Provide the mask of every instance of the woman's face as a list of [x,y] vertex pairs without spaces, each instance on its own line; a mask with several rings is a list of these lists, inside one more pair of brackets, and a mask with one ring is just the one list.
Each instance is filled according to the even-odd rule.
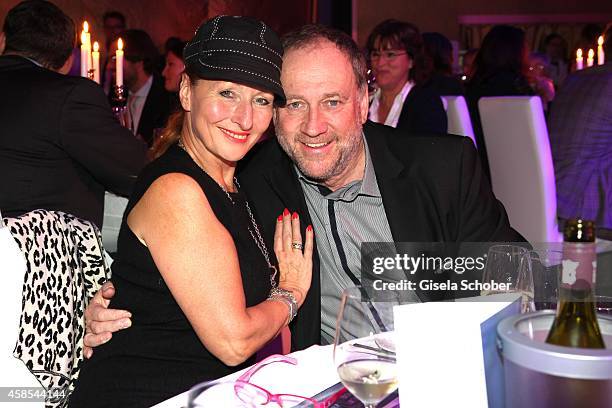
[[409,72],[412,66],[412,60],[403,48],[389,43],[380,42],[380,39],[375,42],[374,50],[370,54],[371,64],[376,83],[383,91],[396,89],[404,84],[408,80]]
[[180,94],[181,103],[186,112],[187,122],[183,132],[183,137],[191,137],[197,149],[207,155],[209,154],[225,162],[235,162],[241,159],[251,148],[268,128],[272,117],[274,94],[232,82],[208,80],[197,80],[195,84],[190,83],[189,78],[184,73],[180,86]]
[[162,76],[163,76],[165,80],[164,85],[166,90],[170,92],[178,92],[180,87],[181,75],[184,70],[184,64],[181,58],[177,57],[173,52],[167,52],[165,60],[165,66],[162,72]]

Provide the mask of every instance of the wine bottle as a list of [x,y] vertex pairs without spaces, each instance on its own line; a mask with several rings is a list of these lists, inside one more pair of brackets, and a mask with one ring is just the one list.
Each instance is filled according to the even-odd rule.
[[595,230],[593,222],[580,219],[567,220],[564,230],[562,273],[559,286],[559,296],[556,315],[546,340],[547,343],[570,347],[593,348],[606,348],[602,337],[597,319],[593,294],[596,280],[596,263]]

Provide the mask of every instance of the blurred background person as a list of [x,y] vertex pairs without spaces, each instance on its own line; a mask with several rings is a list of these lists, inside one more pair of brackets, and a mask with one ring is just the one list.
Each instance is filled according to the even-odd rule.
[[569,72],[570,65],[568,62],[568,48],[567,41],[560,35],[556,33],[551,33],[545,38],[544,42],[543,51],[548,59],[550,66],[550,76],[556,89],[558,89],[563,83]]
[[555,89],[554,84],[550,76],[550,66],[547,58],[543,53],[532,52],[529,56],[529,67],[527,73],[527,79],[534,92],[541,98],[544,111],[547,112],[550,104],[553,100],[555,96]]
[[171,94],[165,89],[164,80],[156,70],[156,65],[159,60],[159,53],[148,33],[142,30],[133,29],[122,32],[120,37],[125,40],[124,55],[124,82],[129,92],[128,96],[127,107],[130,114],[133,133],[141,137],[150,147],[153,143],[154,129],[160,129],[164,127],[171,110]]
[[113,10],[105,12],[103,16],[103,26],[105,38],[103,53],[103,61],[100,68],[103,74],[100,79],[100,83],[108,96],[111,86],[115,83],[114,70],[114,57],[116,49],[116,42],[121,32],[127,29],[126,17],[121,12]]
[[485,172],[490,177],[490,173],[486,149],[478,107],[478,100],[482,97],[499,96],[534,95],[526,76],[528,69],[528,51],[523,30],[508,25],[499,25],[493,27],[484,38],[481,47],[476,56],[471,70],[472,75],[466,86],[466,97],[476,139],[479,153]]
[[447,133],[447,117],[440,97],[425,85],[431,76],[431,71],[426,69],[422,38],[417,27],[410,23],[390,19],[382,22],[375,27],[367,39],[367,49],[377,90],[373,95],[369,112],[369,120],[404,130],[406,134],[438,133]]
[[[597,223],[597,234],[602,238],[612,241],[612,102],[612,57],[605,64],[571,73],[559,91],[552,106],[548,122],[548,128],[555,172],[558,214],[560,218],[566,219],[580,217],[593,220]],[[612,25],[604,35],[604,53],[612,56]]]
[[177,37],[169,37],[165,44],[165,64],[162,73],[164,80],[164,88],[173,95],[173,111],[179,109],[178,100],[178,93],[180,84],[181,76],[184,71],[185,67],[183,59],[183,50],[186,43]]
[[0,58],[0,121],[2,128],[0,135],[0,206],[3,216],[17,216],[39,208],[67,212],[102,227],[105,189],[123,196],[130,196],[135,178],[144,164],[145,146],[117,122],[100,87],[89,79],[64,75],[70,67],[76,35],[74,22],[56,6],[46,1],[34,0],[20,3],[9,11],[5,19],[0,44],[5,43],[4,51]]
[[478,48],[471,48],[465,52],[462,58],[462,81],[468,81],[471,77],[473,67],[473,63],[476,56],[478,52]]
[[463,85],[460,80],[453,72],[453,48],[449,39],[440,33],[434,32],[422,33],[425,54],[427,58],[426,62],[429,66],[431,70],[431,76],[426,86],[440,96],[449,95],[464,95]]

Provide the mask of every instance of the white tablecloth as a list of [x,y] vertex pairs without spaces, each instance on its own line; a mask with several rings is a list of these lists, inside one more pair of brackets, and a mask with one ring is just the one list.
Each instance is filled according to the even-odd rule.
[[[333,346],[313,346],[305,350],[295,352],[290,355],[298,360],[297,366],[283,363],[275,363],[265,366],[251,378],[251,382],[264,388],[273,393],[286,393],[307,396],[313,396],[339,382],[338,376],[333,361]],[[187,407],[187,391],[172,398],[154,406],[154,408],[172,408]],[[246,369],[223,378],[228,380],[238,378]],[[223,406],[223,401],[219,401],[219,406]]]

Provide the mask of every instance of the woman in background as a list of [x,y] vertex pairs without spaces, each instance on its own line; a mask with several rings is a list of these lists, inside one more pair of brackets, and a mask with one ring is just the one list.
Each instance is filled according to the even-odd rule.
[[430,73],[425,68],[425,57],[423,53],[423,41],[417,27],[409,23],[391,19],[382,22],[374,28],[367,40],[367,48],[377,89],[373,95],[369,113],[370,120],[404,130],[406,134],[447,133],[447,118],[440,96],[424,85],[430,80]]
[[481,97],[502,96],[533,95],[534,92],[530,86],[526,75],[529,67],[528,58],[528,51],[524,33],[521,29],[504,25],[500,25],[492,28],[484,38],[481,46],[475,58],[469,80],[466,85],[466,96],[479,153],[485,172],[490,177],[490,173],[480,117],[478,109],[478,102]]

